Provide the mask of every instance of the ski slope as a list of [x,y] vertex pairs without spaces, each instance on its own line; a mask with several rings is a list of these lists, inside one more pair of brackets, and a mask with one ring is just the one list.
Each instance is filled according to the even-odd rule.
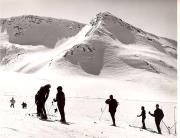
[[[143,137],[152,138],[150,137],[169,138],[175,138],[174,132],[174,128],[170,129],[172,134],[169,135],[166,127],[161,123],[161,126],[163,135],[156,134],[156,129],[154,121],[154,118],[153,118],[147,114],[146,124],[149,131],[142,130],[138,128],[131,127],[128,125],[132,125],[137,127],[141,127],[141,118],[136,117],[141,111],[140,109],[142,105],[145,106],[146,112],[155,110],[155,104],[159,103],[164,112],[165,116],[163,120],[169,126],[173,126],[174,122],[174,107],[176,106],[176,102],[159,100],[159,101],[143,99],[137,96],[132,99],[131,98],[127,99],[120,95],[120,91],[128,91],[129,87],[125,87],[115,91],[112,89],[106,87],[103,92],[102,87],[98,88],[91,87],[90,81],[86,82],[82,80],[77,81],[81,84],[81,87],[75,84],[71,83],[72,84],[67,83],[66,86],[61,80],[57,81],[48,80],[41,78],[37,76],[22,74],[11,72],[1,72],[1,76],[0,83],[3,84],[0,88],[0,97],[1,103],[0,108],[1,112],[0,116],[1,120],[0,127],[2,131],[0,133],[0,137],[6,137],[10,138],[15,137],[42,137],[47,138],[52,136],[56,138],[57,137],[80,137],[84,138],[88,137],[113,138],[123,137],[124,138],[135,136],[139,138]],[[28,114],[36,113],[36,107],[34,103],[34,96],[41,85],[47,84],[49,82],[52,86],[49,97],[46,103],[46,109],[48,114],[56,116],[48,116],[50,121],[42,121],[35,117],[29,116]],[[66,105],[65,109],[66,115],[66,119],[71,125],[64,125],[57,121],[60,119],[59,113],[54,113],[54,109],[57,107],[55,102],[51,107],[52,101],[56,94],[56,89],[58,85],[62,85],[64,89],[63,89],[66,95]],[[116,115],[116,123],[118,127],[109,126],[112,124],[110,116],[107,107],[105,108],[105,99],[109,97],[110,94],[114,94],[114,97],[118,100],[119,104]],[[9,100],[14,97],[16,101],[14,109],[10,108],[10,104]],[[23,101],[27,102],[28,108],[22,110],[21,105]],[[102,116],[101,120],[98,119],[100,118],[103,109],[106,108]],[[131,94],[125,93],[129,96]]]

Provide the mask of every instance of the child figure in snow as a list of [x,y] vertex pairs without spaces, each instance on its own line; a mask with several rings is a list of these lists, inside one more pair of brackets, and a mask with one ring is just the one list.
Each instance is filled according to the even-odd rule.
[[149,114],[155,118],[155,123],[159,134],[162,134],[161,131],[160,125],[162,118],[163,120],[164,114],[162,110],[162,109],[159,108],[159,104],[156,104],[156,110],[155,110],[153,115],[149,110]]
[[21,104],[23,109],[26,109],[27,108],[27,104],[24,102]]
[[15,102],[14,97],[12,97],[11,101],[10,99],[11,106],[10,104],[11,109],[13,107],[14,109],[14,105],[16,101]]
[[62,92],[62,88],[63,87],[59,86],[57,88],[57,94],[55,100],[54,98],[54,102],[57,102],[57,105],[61,116],[61,120],[59,120],[63,123],[66,123],[65,116],[64,108],[65,104],[65,95],[63,91]]
[[45,103],[49,95],[50,90],[51,86],[52,85],[48,84],[46,85],[41,87],[35,96],[35,102],[37,106],[37,116],[40,116],[42,120],[43,119],[47,119],[47,116],[45,108]]
[[145,122],[146,116],[146,112],[144,106],[142,106],[141,109],[142,111],[140,115],[137,115],[137,117],[141,117],[142,115],[142,129],[146,129]]
[[56,107],[54,110],[54,112],[55,114],[58,110]]
[[110,99],[108,99],[104,102],[107,104],[109,104],[109,111],[113,122],[113,126],[116,126],[115,119],[115,115],[116,109],[118,105],[118,101],[117,103],[116,99],[113,99],[113,95],[110,95]]

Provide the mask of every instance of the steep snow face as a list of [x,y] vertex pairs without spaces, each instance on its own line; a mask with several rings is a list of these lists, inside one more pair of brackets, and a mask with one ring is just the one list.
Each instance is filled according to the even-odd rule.
[[126,23],[114,16],[107,12],[103,13],[100,13],[95,16],[97,17],[93,19],[90,23],[92,26],[96,26],[94,27],[99,29],[95,30],[94,29],[91,33],[102,34],[104,33],[111,36],[112,38],[117,39],[123,43],[126,44],[130,44],[135,43],[135,37],[134,37],[132,29],[130,25],[128,27],[127,23]]
[[82,44],[74,46],[71,50],[66,53],[64,57],[73,64],[79,64],[82,68],[82,69],[88,73],[96,75],[100,74],[101,68],[102,70],[103,64],[104,50],[105,48],[103,44],[105,43],[101,42],[97,42],[95,47],[94,47],[90,45],[90,46],[86,44]]
[[105,13],[100,13],[96,15],[96,17],[89,23],[94,27],[88,32],[87,36],[89,34],[93,34],[100,35],[105,34],[111,37],[111,38],[119,40],[121,43],[126,44],[141,44],[150,45],[162,52],[168,53],[176,57],[177,42],[174,41],[166,38],[162,38],[152,34],[146,32],[129,24],[118,18],[107,12],[103,12]]
[[46,17],[42,17],[30,15],[26,16],[23,16],[15,17],[7,19],[0,19],[1,32],[4,32],[6,29],[9,36],[9,42],[17,44],[26,45],[44,45],[47,47],[52,48],[56,45],[57,41],[66,38],[76,35],[81,29],[84,25],[84,24],[79,23],[72,21],[61,19],[57,19]]
[[80,42],[72,47],[65,55],[65,59],[75,65],[79,65],[84,71],[90,74],[97,75],[109,75],[125,74],[135,70],[139,71],[143,70],[154,73],[159,74],[161,73],[172,76],[176,76],[176,59],[177,57],[176,44],[174,41],[159,37],[149,33],[143,31],[133,26],[128,24],[114,16],[109,13],[105,12],[106,13],[100,13],[90,22],[89,29],[85,35],[84,39]]

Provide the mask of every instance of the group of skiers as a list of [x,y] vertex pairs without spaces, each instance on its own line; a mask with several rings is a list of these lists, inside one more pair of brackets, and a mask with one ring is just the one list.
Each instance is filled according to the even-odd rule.
[[[41,118],[46,120],[47,119],[47,115],[45,107],[45,103],[49,96],[49,94],[51,86],[50,84],[46,84],[40,88],[35,96],[35,103],[37,106],[37,116]],[[58,86],[57,89],[57,91],[56,98],[54,98],[52,103],[53,105],[53,102],[57,102],[57,106],[59,110],[61,118],[61,120],[59,120],[63,123],[66,123],[64,108],[65,106],[65,94],[64,94],[62,86]],[[116,99],[113,98],[113,95],[110,95],[108,99],[104,102],[109,105],[109,112],[111,116],[113,124],[111,125],[116,126],[115,118],[116,108],[117,108],[119,104]],[[163,110],[159,108],[159,104],[156,104],[156,108],[153,114],[149,110],[149,113],[150,115],[155,118],[155,123],[159,134],[161,134],[161,130],[160,125],[162,118],[163,120],[164,115]],[[146,117],[146,113],[145,108],[143,105],[141,108],[141,114],[136,116],[138,117],[142,117],[142,129],[146,129],[145,121]],[[12,98],[10,101],[11,103],[10,107],[13,107],[14,109],[14,105],[15,101],[13,97]],[[24,101],[22,104],[23,109],[27,107],[27,105]],[[55,112],[57,112],[57,108],[56,107]]]
[[[149,114],[153,117],[155,118],[155,123],[159,134],[162,134],[160,127],[160,124],[164,116],[164,114],[162,110],[162,109],[159,108],[159,104],[156,104],[156,108],[154,112],[155,113],[151,113],[149,110]],[[146,113],[145,108],[143,105],[141,108],[142,111],[140,115],[137,115],[137,117],[143,116],[142,117],[142,129],[146,129],[145,121],[146,117]]]
[[[162,110],[162,109],[159,108],[159,104],[156,104],[156,108],[154,112],[155,113],[151,113],[149,110],[149,114],[155,118],[155,123],[159,134],[163,134],[161,132],[160,124],[164,116],[164,114]],[[108,99],[104,102],[109,105],[109,111],[113,122],[113,126],[116,126],[115,119],[115,117],[116,109],[119,103],[118,103],[116,99],[113,98],[113,95],[110,95],[109,99]],[[145,108],[143,105],[141,108],[142,111],[140,115],[137,115],[137,117],[143,116],[142,117],[142,129],[146,129],[145,121],[146,117],[146,113]]]
[[[35,96],[35,102],[37,106],[37,116],[38,116],[42,119],[47,119],[47,116],[45,108],[45,103],[49,95],[50,90],[51,86],[52,85],[48,84],[46,85],[41,87]],[[63,123],[66,123],[64,108],[65,104],[65,95],[63,91],[61,90],[63,89],[60,85],[59,87],[58,85],[57,90],[56,98],[53,99],[53,102],[57,102],[57,105],[60,113],[61,119],[60,121]]]

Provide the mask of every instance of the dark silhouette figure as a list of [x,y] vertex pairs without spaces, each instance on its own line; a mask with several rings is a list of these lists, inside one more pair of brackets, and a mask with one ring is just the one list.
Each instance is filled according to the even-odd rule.
[[113,95],[110,95],[110,99],[108,99],[104,102],[107,104],[109,104],[109,111],[113,122],[113,126],[116,126],[115,119],[115,115],[116,109],[118,105],[118,101],[117,103],[116,99],[113,99]]
[[49,95],[50,90],[51,86],[52,85],[48,84],[46,85],[41,87],[35,96],[35,102],[37,106],[37,116],[40,116],[42,120],[43,119],[47,119],[47,116],[45,108],[45,103]]
[[14,105],[16,101],[15,100],[13,96],[11,100],[10,99],[11,106],[10,104],[11,109],[13,107],[14,109]]
[[56,107],[54,110],[54,112],[55,114],[58,110]]
[[27,104],[24,102],[21,104],[23,109],[26,109],[27,108]]
[[156,104],[156,110],[155,110],[153,115],[149,110],[149,114],[154,117],[155,117],[155,123],[159,134],[163,134],[161,132],[160,125],[162,118],[163,120],[164,114],[162,110],[162,109],[159,108],[159,104]]
[[141,109],[142,111],[140,115],[137,115],[137,117],[141,117],[142,115],[142,129],[146,129],[145,122],[146,116],[146,112],[144,106],[142,106]]
[[55,97],[54,102],[57,102],[57,105],[61,116],[61,120],[60,121],[64,123],[66,122],[65,117],[64,107],[65,105],[65,95],[63,91],[62,92],[62,87],[60,86],[57,87],[57,91],[56,98]]

